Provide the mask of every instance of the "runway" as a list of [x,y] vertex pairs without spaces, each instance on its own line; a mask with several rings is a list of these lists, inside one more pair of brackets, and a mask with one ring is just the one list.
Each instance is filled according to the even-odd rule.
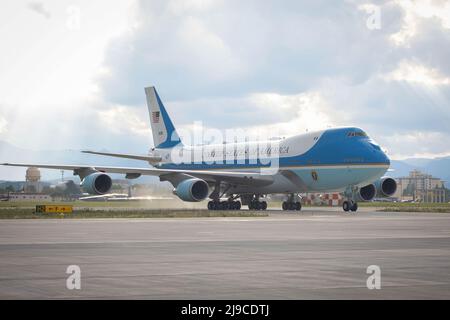
[[[270,212],[269,217],[247,218],[205,218],[62,220],[0,220],[0,299],[214,299],[450,299],[450,214],[414,213],[384,213],[367,210],[350,215],[331,209],[326,211],[310,210],[300,213]],[[66,267],[77,264],[81,270],[81,290],[67,290],[66,285]],[[365,284],[369,275],[365,271],[370,264],[381,268],[381,289],[369,290]]]

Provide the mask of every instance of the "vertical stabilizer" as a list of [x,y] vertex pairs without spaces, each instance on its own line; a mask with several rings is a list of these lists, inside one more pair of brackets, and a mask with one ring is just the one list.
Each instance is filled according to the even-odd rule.
[[148,106],[153,137],[155,148],[170,148],[181,143],[181,141],[165,108],[154,86],[145,88],[146,97]]

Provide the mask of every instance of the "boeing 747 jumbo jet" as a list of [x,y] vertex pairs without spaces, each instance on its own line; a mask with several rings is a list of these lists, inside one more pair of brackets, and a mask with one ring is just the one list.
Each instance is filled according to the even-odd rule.
[[80,177],[82,188],[87,192],[94,195],[108,194],[112,186],[112,180],[108,173],[124,174],[127,179],[134,179],[144,175],[158,176],[161,181],[169,181],[174,187],[174,193],[184,201],[196,202],[210,198],[207,207],[211,210],[239,210],[243,204],[252,210],[264,210],[268,207],[264,197],[269,194],[286,194],[286,199],[282,205],[282,210],[301,210],[300,194],[310,192],[342,192],[345,198],[343,205],[343,211],[357,211],[357,201],[369,201],[377,197],[389,197],[395,193],[397,186],[394,179],[384,176],[390,165],[390,160],[377,143],[362,130],[355,127],[335,128],[301,134],[276,141],[258,142],[240,142],[191,146],[183,144],[161,100],[154,87],[145,88],[155,148],[151,149],[148,155],[123,154],[88,151],[82,151],[91,154],[140,160],[150,163],[151,168],[36,164],[14,163],[3,163],[8,166],[31,167],[65,170],[71,170]]

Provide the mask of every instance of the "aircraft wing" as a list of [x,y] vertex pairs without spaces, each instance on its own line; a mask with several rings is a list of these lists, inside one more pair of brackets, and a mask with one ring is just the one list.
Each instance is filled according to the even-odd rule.
[[255,172],[240,172],[224,171],[202,170],[190,170],[168,169],[146,168],[122,167],[87,166],[85,165],[61,165],[39,164],[9,163],[1,163],[6,166],[27,167],[34,167],[46,169],[72,170],[75,172],[80,172],[84,170],[89,171],[98,171],[108,173],[112,173],[123,174],[134,177],[137,177],[141,175],[148,175],[157,176],[165,180],[170,180],[170,177],[179,176],[183,180],[184,178],[193,177],[199,178],[209,182],[215,182],[219,181],[237,184],[260,186],[269,185],[273,183],[273,177],[270,175],[262,175]]
[[113,153],[101,152],[85,150],[81,152],[83,153],[106,156],[124,158],[137,160],[141,160],[155,163],[161,161],[161,157],[157,156],[136,155],[132,154],[123,154]]

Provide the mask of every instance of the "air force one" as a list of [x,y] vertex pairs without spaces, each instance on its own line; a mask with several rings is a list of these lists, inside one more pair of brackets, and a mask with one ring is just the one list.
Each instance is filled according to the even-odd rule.
[[[154,86],[145,89],[155,147],[146,155],[123,154],[88,151],[82,152],[99,155],[132,159],[145,161],[153,167],[147,168],[74,165],[62,165],[11,163],[3,163],[8,166],[31,167],[65,170],[71,170],[81,178],[81,185],[85,192],[95,195],[103,195],[108,193],[112,186],[112,180],[108,173],[123,174],[130,180],[145,175],[159,176],[160,181],[169,181],[174,187],[174,193],[183,201],[195,202],[210,199],[207,206],[209,210],[239,210],[243,204],[252,210],[264,210],[268,207],[264,196],[271,194],[286,194],[286,199],[282,204],[282,210],[301,210],[300,194],[310,192],[340,192],[344,194],[343,211],[357,211],[357,201],[369,201],[377,197],[391,197],[395,192],[397,187],[395,179],[384,176],[390,165],[389,158],[376,142],[367,136],[364,131],[356,127],[335,128],[301,134],[281,139],[274,144],[268,143],[269,147],[263,142],[238,142],[212,145],[190,146],[183,144]],[[180,156],[184,159],[201,159],[196,161],[180,161]]]

